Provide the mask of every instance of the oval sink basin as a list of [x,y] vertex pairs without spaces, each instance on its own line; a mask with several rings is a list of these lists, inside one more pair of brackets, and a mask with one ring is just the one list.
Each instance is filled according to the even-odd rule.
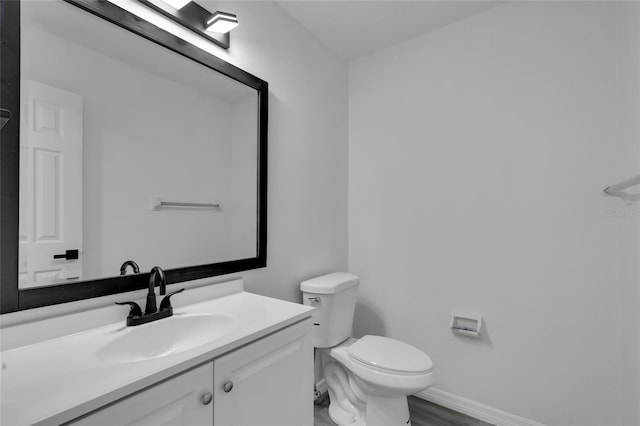
[[177,315],[139,326],[129,327],[117,332],[120,335],[103,346],[96,354],[99,360],[109,362],[133,362],[162,357],[186,351],[207,344],[228,334],[233,330],[235,321],[231,316],[212,314],[204,314],[202,315]]

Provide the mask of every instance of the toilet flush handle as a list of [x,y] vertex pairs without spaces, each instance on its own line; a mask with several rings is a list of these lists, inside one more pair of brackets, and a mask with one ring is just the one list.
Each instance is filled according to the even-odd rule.
[[309,301],[319,303],[321,299],[319,298],[321,297],[309,297],[308,299]]

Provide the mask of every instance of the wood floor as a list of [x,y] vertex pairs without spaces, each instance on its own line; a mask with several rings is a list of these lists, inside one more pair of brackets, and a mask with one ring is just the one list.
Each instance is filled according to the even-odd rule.
[[[416,397],[409,397],[409,407],[411,418],[412,426],[491,426],[490,424],[432,403]],[[329,416],[327,407],[315,406],[314,419],[314,426],[335,426]]]

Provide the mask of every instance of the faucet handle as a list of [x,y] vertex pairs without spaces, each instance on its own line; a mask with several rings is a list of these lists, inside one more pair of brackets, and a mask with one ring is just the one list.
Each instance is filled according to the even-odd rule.
[[130,305],[131,308],[128,317],[138,317],[143,315],[141,308],[136,302],[128,301],[126,302],[115,302],[115,304],[120,305]]
[[176,291],[168,294],[163,298],[160,304],[159,311],[169,310],[173,310],[170,302],[170,297],[185,290],[185,288]]

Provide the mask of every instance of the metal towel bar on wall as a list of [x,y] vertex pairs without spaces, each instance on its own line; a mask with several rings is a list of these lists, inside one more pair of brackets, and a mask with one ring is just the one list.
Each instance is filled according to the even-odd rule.
[[640,193],[636,194],[631,194],[623,191],[623,190],[636,185],[640,185],[640,175],[636,176],[628,179],[615,185],[610,186],[606,187],[603,191],[604,195],[610,196],[614,196],[623,199],[628,205],[636,201],[640,201]]
[[152,210],[156,211],[168,207],[184,208],[207,209],[220,209],[221,207],[220,202],[210,203],[199,203],[185,202],[165,201],[160,198],[152,198]]

